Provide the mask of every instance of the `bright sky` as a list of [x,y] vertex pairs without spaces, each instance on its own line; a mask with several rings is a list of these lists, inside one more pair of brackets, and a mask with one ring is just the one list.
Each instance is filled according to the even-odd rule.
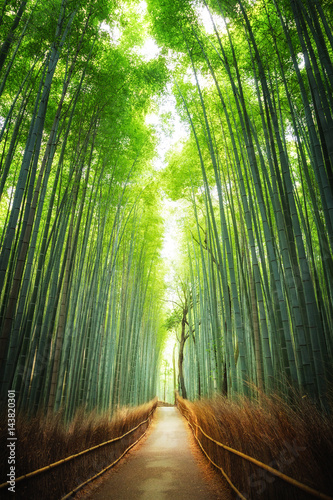
[[[163,99],[156,101],[156,112],[147,115],[146,122],[154,127],[158,138],[157,157],[154,161],[154,169],[160,170],[166,167],[166,154],[176,143],[181,144],[181,140],[186,138],[189,133],[189,127],[182,123],[176,109],[176,103],[172,91],[172,83],[167,85],[167,91]],[[164,197],[162,200],[164,223],[165,229],[162,256],[166,262],[168,270],[165,279],[168,286],[174,281],[174,264],[179,259],[180,251],[179,247],[181,230],[179,223],[179,214],[181,214],[182,208],[180,202],[174,202]],[[135,52],[148,60],[156,58],[160,53],[160,49],[152,37],[148,35],[142,47],[135,47]],[[196,7],[197,15],[208,35],[214,32],[214,27],[210,15],[205,7]],[[101,28],[110,34],[111,43],[119,43],[121,36],[120,26],[115,23],[112,29],[104,22]],[[147,9],[147,5],[145,1],[142,1],[138,4],[130,7],[137,11],[138,16],[144,19]],[[218,31],[225,32],[225,22],[221,16],[214,14],[213,19]],[[195,80],[193,75],[190,71],[186,77],[195,85]],[[199,74],[200,85],[204,85],[208,82]],[[170,289],[169,297],[170,301],[174,298]],[[168,64],[172,67],[172,58],[171,56]]]
[[[182,201],[172,201],[165,197],[162,200],[164,223],[164,240],[161,255],[167,265],[168,270],[165,277],[166,284],[171,287],[175,280],[175,269],[180,258],[180,243],[182,239],[182,229],[180,224],[180,220],[182,216]],[[171,300],[176,300],[171,289],[168,298]]]
[[156,58],[159,54],[161,50],[158,46],[153,38],[149,37],[148,37],[145,42],[143,46],[137,49],[138,53],[142,55],[146,60],[150,60]]
[[[168,84],[167,89],[167,94],[163,97],[163,101],[158,103],[158,112],[147,115],[146,120],[148,124],[153,125],[157,133],[159,139],[159,143],[157,148],[158,156],[154,163],[155,170],[159,170],[165,168],[165,155],[175,143],[187,137],[189,132],[187,127],[181,121],[176,109],[176,105],[175,98],[172,93],[171,84]],[[167,124],[163,124],[163,117],[166,117]]]
[[[198,15],[198,17],[202,23],[208,35],[214,33],[214,27],[212,22],[211,17],[206,7],[202,6],[197,6],[195,9]],[[217,14],[212,15],[215,25],[219,32],[226,32],[226,28],[225,30],[226,25],[224,20],[223,17]],[[228,19],[226,17],[227,21],[228,23]]]
[[[176,109],[176,102],[172,90],[171,82],[167,87],[167,91],[162,100],[156,101],[156,112],[147,115],[146,122],[154,127],[158,138],[157,157],[154,161],[154,169],[160,170],[166,167],[166,153],[177,143],[181,148],[181,140],[189,136],[189,127],[182,123]],[[181,229],[179,221],[182,213],[182,204],[163,197],[161,201],[164,221],[164,239],[161,255],[166,265],[167,271],[165,277],[165,282],[167,287],[166,300],[170,301],[167,305],[169,309],[173,309],[173,301],[177,301],[173,287],[176,277],[177,262],[180,257]],[[152,37],[147,37],[142,47],[136,47],[135,51],[147,60],[155,59],[160,53],[160,49]],[[201,7],[197,9],[198,17],[207,33],[211,34],[215,31],[209,14],[206,8]],[[172,352],[176,340],[174,335],[170,335],[164,348],[163,357],[172,367]],[[109,33],[114,44],[121,38],[121,31],[116,27]],[[214,15],[214,22],[219,30],[225,31],[225,24],[222,17]],[[147,6],[143,0],[138,6],[138,15],[144,16]],[[203,86],[208,82],[199,74],[199,83]],[[189,73],[187,77],[195,86],[195,79],[193,74]],[[172,56],[169,63],[172,70]]]
[[[187,137],[188,133],[188,129],[181,121],[176,109],[176,103],[172,91],[172,84],[168,84],[167,91],[162,100],[156,101],[156,107],[157,111],[146,116],[146,123],[153,126],[158,137],[157,156],[154,161],[154,169],[159,170],[165,168],[166,164],[165,158],[166,154],[174,144],[182,139]],[[168,267],[172,269],[172,264],[177,258],[179,250],[177,243],[179,239],[175,237],[178,229],[174,211],[177,206],[177,202],[172,202],[165,198],[162,200],[163,208],[163,214],[165,222],[165,228],[164,243],[162,252],[162,256],[167,262]],[[153,38],[147,37],[142,47],[135,47],[135,52],[148,60],[156,58],[160,54],[160,49]],[[119,44],[121,37],[121,28],[115,23],[111,29],[106,23],[102,23],[101,29],[109,33],[111,43]],[[143,17],[147,7],[146,2],[142,1],[136,7],[138,14]],[[169,273],[167,280],[172,279]]]

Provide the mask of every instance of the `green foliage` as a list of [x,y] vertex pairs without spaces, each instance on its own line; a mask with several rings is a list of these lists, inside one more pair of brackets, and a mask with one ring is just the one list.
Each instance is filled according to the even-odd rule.
[[169,315],[166,320],[164,326],[165,324],[165,328],[169,331],[171,331],[177,328],[177,327],[180,323],[182,318],[182,312],[180,308],[175,308]]
[[[140,2],[111,3],[104,0],[30,2],[19,12],[21,1],[8,1],[1,12],[0,25],[4,40],[0,48],[1,219],[1,305],[0,366],[3,394],[9,386],[20,393],[18,406],[32,413],[43,407],[52,411],[64,406],[69,419],[80,404],[107,410],[121,404],[138,404],[154,396],[161,353],[168,332],[183,322],[181,355],[185,357],[181,383],[192,398],[219,391],[230,395],[277,390],[287,396],[291,385],[325,405],[325,386],[332,362],[333,197],[332,168],[332,37],[329,27],[332,21],[327,2],[311,2],[263,0],[193,1],[148,0],[148,14]],[[163,100],[167,82],[171,81],[180,118],[191,132],[168,152],[166,168],[156,173],[152,165],[158,141],[153,128],[144,119]],[[160,201],[165,196],[178,201],[179,241],[182,247],[173,288],[181,306],[168,315],[161,306],[166,268],[160,256],[163,245],[163,215]],[[163,54],[148,61],[139,54],[147,36],[153,34]],[[207,5],[213,15],[225,20],[207,33],[201,12]],[[168,122],[171,111],[163,113],[163,127],[170,133]]]
[[197,22],[192,3],[188,0],[176,0],[173,2],[154,0],[147,1],[148,11],[152,20],[154,36],[158,44],[166,48],[170,48],[174,50],[186,52],[186,41],[189,43],[193,42],[192,26],[196,26]]
[[[168,165],[162,176],[165,190],[172,199],[192,198],[195,220],[187,218],[187,236],[193,235],[190,251],[193,309],[189,326],[195,333],[195,344],[189,339],[185,356],[185,369],[191,397],[223,390],[231,394],[248,390],[248,381],[269,392],[274,388],[288,394],[288,384],[307,392],[325,408],[326,387],[323,378],[329,377],[327,369],[331,364],[331,332],[332,308],[331,293],[322,280],[332,272],[332,219],[321,206],[332,206],[331,159],[324,160],[319,148],[328,149],[328,125],[332,118],[332,103],[328,81],[332,66],[332,51],[323,49],[331,39],[326,23],[329,16],[318,3],[312,12],[302,2],[240,1],[208,2],[212,13],[221,15],[226,21],[225,28],[208,35],[203,25],[193,19],[198,11],[186,8],[175,18],[174,33],[168,23],[166,8],[156,9],[155,29],[160,39],[179,54],[179,63],[175,71],[179,108],[182,118],[191,123],[191,137],[168,155]],[[324,266],[318,265],[323,248],[327,249]],[[300,65],[301,52],[306,55],[305,70]],[[320,115],[319,102],[325,107],[325,119]],[[317,168],[324,161],[328,176]],[[321,315],[324,310],[328,313],[325,320]],[[323,181],[328,190],[320,189]]]
[[[108,411],[119,404],[138,404],[151,398],[155,394],[157,366],[164,333],[157,313],[164,288],[162,276],[163,266],[159,254],[162,243],[162,224],[151,162],[155,153],[156,137],[144,120],[155,95],[161,95],[168,77],[168,71],[163,57],[146,62],[132,46],[143,40],[142,27],[147,22],[135,16],[135,7],[124,8],[124,16],[119,20],[117,6],[106,1],[74,2],[63,0],[47,4],[38,2],[35,9],[30,1],[20,22],[2,71],[5,76],[0,114],[3,118],[2,173],[1,223],[4,228],[2,235],[1,271],[4,277],[1,299],[1,375],[3,395],[7,386],[15,387],[19,394],[18,407],[33,414],[39,409],[52,412],[64,407],[67,420],[71,418],[79,405]],[[120,44],[114,43],[102,26],[115,27],[117,19],[123,27]],[[14,194],[14,202],[11,206],[8,199]],[[4,20],[10,26],[10,16]]]

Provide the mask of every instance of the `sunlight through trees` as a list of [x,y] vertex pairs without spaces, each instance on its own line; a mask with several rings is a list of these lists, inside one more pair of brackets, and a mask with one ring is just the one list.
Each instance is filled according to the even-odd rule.
[[[172,400],[175,386],[189,400],[221,393],[231,398],[241,393],[255,399],[277,392],[289,400],[296,389],[327,410],[327,392],[332,382],[333,332],[333,63],[332,10],[326,0],[185,0],[112,3],[102,0],[71,0],[33,1],[5,0],[0,13],[0,156],[1,284],[0,353],[1,397],[4,402],[8,389],[17,391],[19,409],[28,413],[63,411],[69,421],[79,406],[109,412],[122,405],[138,405],[158,395]],[[174,204],[177,222],[173,224],[163,208]],[[178,252],[166,259],[173,238]]]

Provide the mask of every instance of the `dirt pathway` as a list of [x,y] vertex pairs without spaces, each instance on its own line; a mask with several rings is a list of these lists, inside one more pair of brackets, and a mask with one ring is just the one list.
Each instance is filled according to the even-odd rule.
[[227,499],[228,497],[217,491],[216,482],[208,480],[191,449],[189,433],[185,426],[185,421],[176,408],[172,407],[158,407],[153,430],[149,434],[142,446],[133,452],[128,460],[120,462],[101,485],[85,498],[93,500],[207,500]]

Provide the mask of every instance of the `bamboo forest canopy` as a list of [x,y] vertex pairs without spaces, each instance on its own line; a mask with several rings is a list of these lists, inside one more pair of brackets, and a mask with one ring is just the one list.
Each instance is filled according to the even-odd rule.
[[[190,399],[222,393],[229,397],[241,394],[254,398],[277,391],[289,399],[296,390],[327,409],[326,393],[332,383],[333,333],[333,12],[329,0],[150,0],[146,2],[93,0],[3,0],[0,12],[0,151],[1,289],[0,348],[1,400],[6,400],[8,389],[16,390],[19,409],[27,412],[63,410],[68,421],[79,406],[108,412],[121,405],[136,405],[155,397],[161,372],[166,379],[172,373],[172,386]],[[163,234],[169,218],[163,213],[167,202],[176,206],[177,229],[173,231],[179,250],[171,271]],[[169,337],[175,338],[174,367],[168,371],[163,349]],[[155,164],[161,141],[171,145],[161,168]],[[148,118],[173,101],[175,106],[160,114],[160,125],[153,126]],[[146,54],[147,40],[156,40],[154,58]],[[166,284],[165,277],[171,273],[173,284]]]

